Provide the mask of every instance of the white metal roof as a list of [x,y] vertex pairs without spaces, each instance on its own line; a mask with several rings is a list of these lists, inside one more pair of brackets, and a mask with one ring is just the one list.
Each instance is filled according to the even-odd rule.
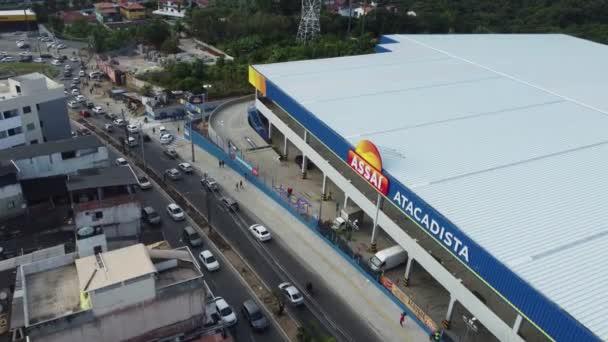
[[608,301],[605,289],[608,253],[605,247],[608,240],[608,161],[608,47],[565,35],[395,35],[390,37],[399,43],[384,45],[391,53],[255,66],[258,71],[354,145],[361,139],[370,139],[380,148],[385,169],[402,183],[413,190],[494,256],[603,339],[608,339]]

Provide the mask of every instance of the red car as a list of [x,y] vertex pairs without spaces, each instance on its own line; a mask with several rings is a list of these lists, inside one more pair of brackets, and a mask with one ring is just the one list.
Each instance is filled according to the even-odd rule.
[[90,112],[85,110],[81,110],[79,113],[81,117],[85,117],[86,118],[91,116],[91,113]]

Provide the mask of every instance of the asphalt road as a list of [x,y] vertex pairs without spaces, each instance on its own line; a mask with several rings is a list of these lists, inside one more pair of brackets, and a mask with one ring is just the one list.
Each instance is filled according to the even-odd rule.
[[[256,221],[241,211],[236,214],[226,211],[219,203],[219,195],[205,192],[200,184],[201,174],[186,175],[180,180],[174,182],[174,187],[203,213],[211,217],[210,221],[215,230],[219,230],[229,243],[248,263],[261,278],[270,289],[275,290],[281,282],[290,281],[303,291],[303,284],[310,282],[314,285],[314,295],[305,294],[305,306],[296,308],[288,307],[287,310],[304,325],[313,325],[326,334],[330,333],[341,341],[378,341],[378,337],[364,321],[326,287],[317,275],[309,270],[285,248],[278,238],[263,244],[253,239],[247,228]],[[169,168],[175,168],[180,161],[171,159],[163,153],[163,147],[154,141],[144,144],[147,165],[160,173]],[[109,121],[100,116],[94,116],[90,121],[100,128]],[[113,136],[117,138],[124,137],[124,131],[115,129]],[[132,153],[141,156],[141,146],[131,149]],[[274,226],[265,223],[272,233]]]
[[[255,333],[242,318],[239,311],[242,304],[245,300],[253,298],[248,289],[233,270],[228,267],[226,262],[216,250],[210,247],[208,239],[204,238],[204,245],[195,248],[190,247],[193,255],[197,256],[197,261],[201,267],[206,281],[214,295],[223,297],[232,306],[238,317],[239,321],[236,325],[230,328],[231,333],[236,341],[284,341],[282,335],[275,326],[271,326],[268,330],[262,333]],[[165,208],[169,204],[169,200],[155,188],[143,191],[138,188],[137,195],[143,207],[151,206],[161,215],[162,221],[160,228],[142,223],[143,239],[145,243],[155,242],[164,239],[174,248],[184,246],[181,236],[183,227],[190,225],[188,221],[176,222],[167,214]],[[211,250],[220,263],[220,270],[212,273],[207,271],[198,259],[199,252],[206,249]],[[113,160],[119,157],[110,147],[110,158]]]

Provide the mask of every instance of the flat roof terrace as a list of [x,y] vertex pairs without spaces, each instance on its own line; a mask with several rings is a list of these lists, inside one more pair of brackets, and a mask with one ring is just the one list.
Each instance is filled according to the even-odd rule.
[[71,264],[63,266],[50,270],[26,275],[27,293],[27,306],[29,321],[30,325],[67,315],[75,312],[80,311],[79,291],[77,270],[75,264]]

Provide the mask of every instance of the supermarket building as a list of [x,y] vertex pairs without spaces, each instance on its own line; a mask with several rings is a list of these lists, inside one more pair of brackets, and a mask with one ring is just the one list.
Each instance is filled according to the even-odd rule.
[[294,146],[323,173],[323,193],[330,181],[345,193],[345,202],[359,206],[373,221],[372,244],[379,228],[408,252],[403,278],[408,279],[412,261],[423,267],[450,294],[445,317],[449,324],[455,302],[463,306],[500,341],[608,341],[608,297],[606,293],[608,228],[606,224],[608,196],[608,79],[608,47],[565,35],[491,35],[391,35],[382,37],[375,54],[358,56],[251,66],[248,79],[256,88],[256,108],[269,122],[269,131],[279,130],[288,144]]

